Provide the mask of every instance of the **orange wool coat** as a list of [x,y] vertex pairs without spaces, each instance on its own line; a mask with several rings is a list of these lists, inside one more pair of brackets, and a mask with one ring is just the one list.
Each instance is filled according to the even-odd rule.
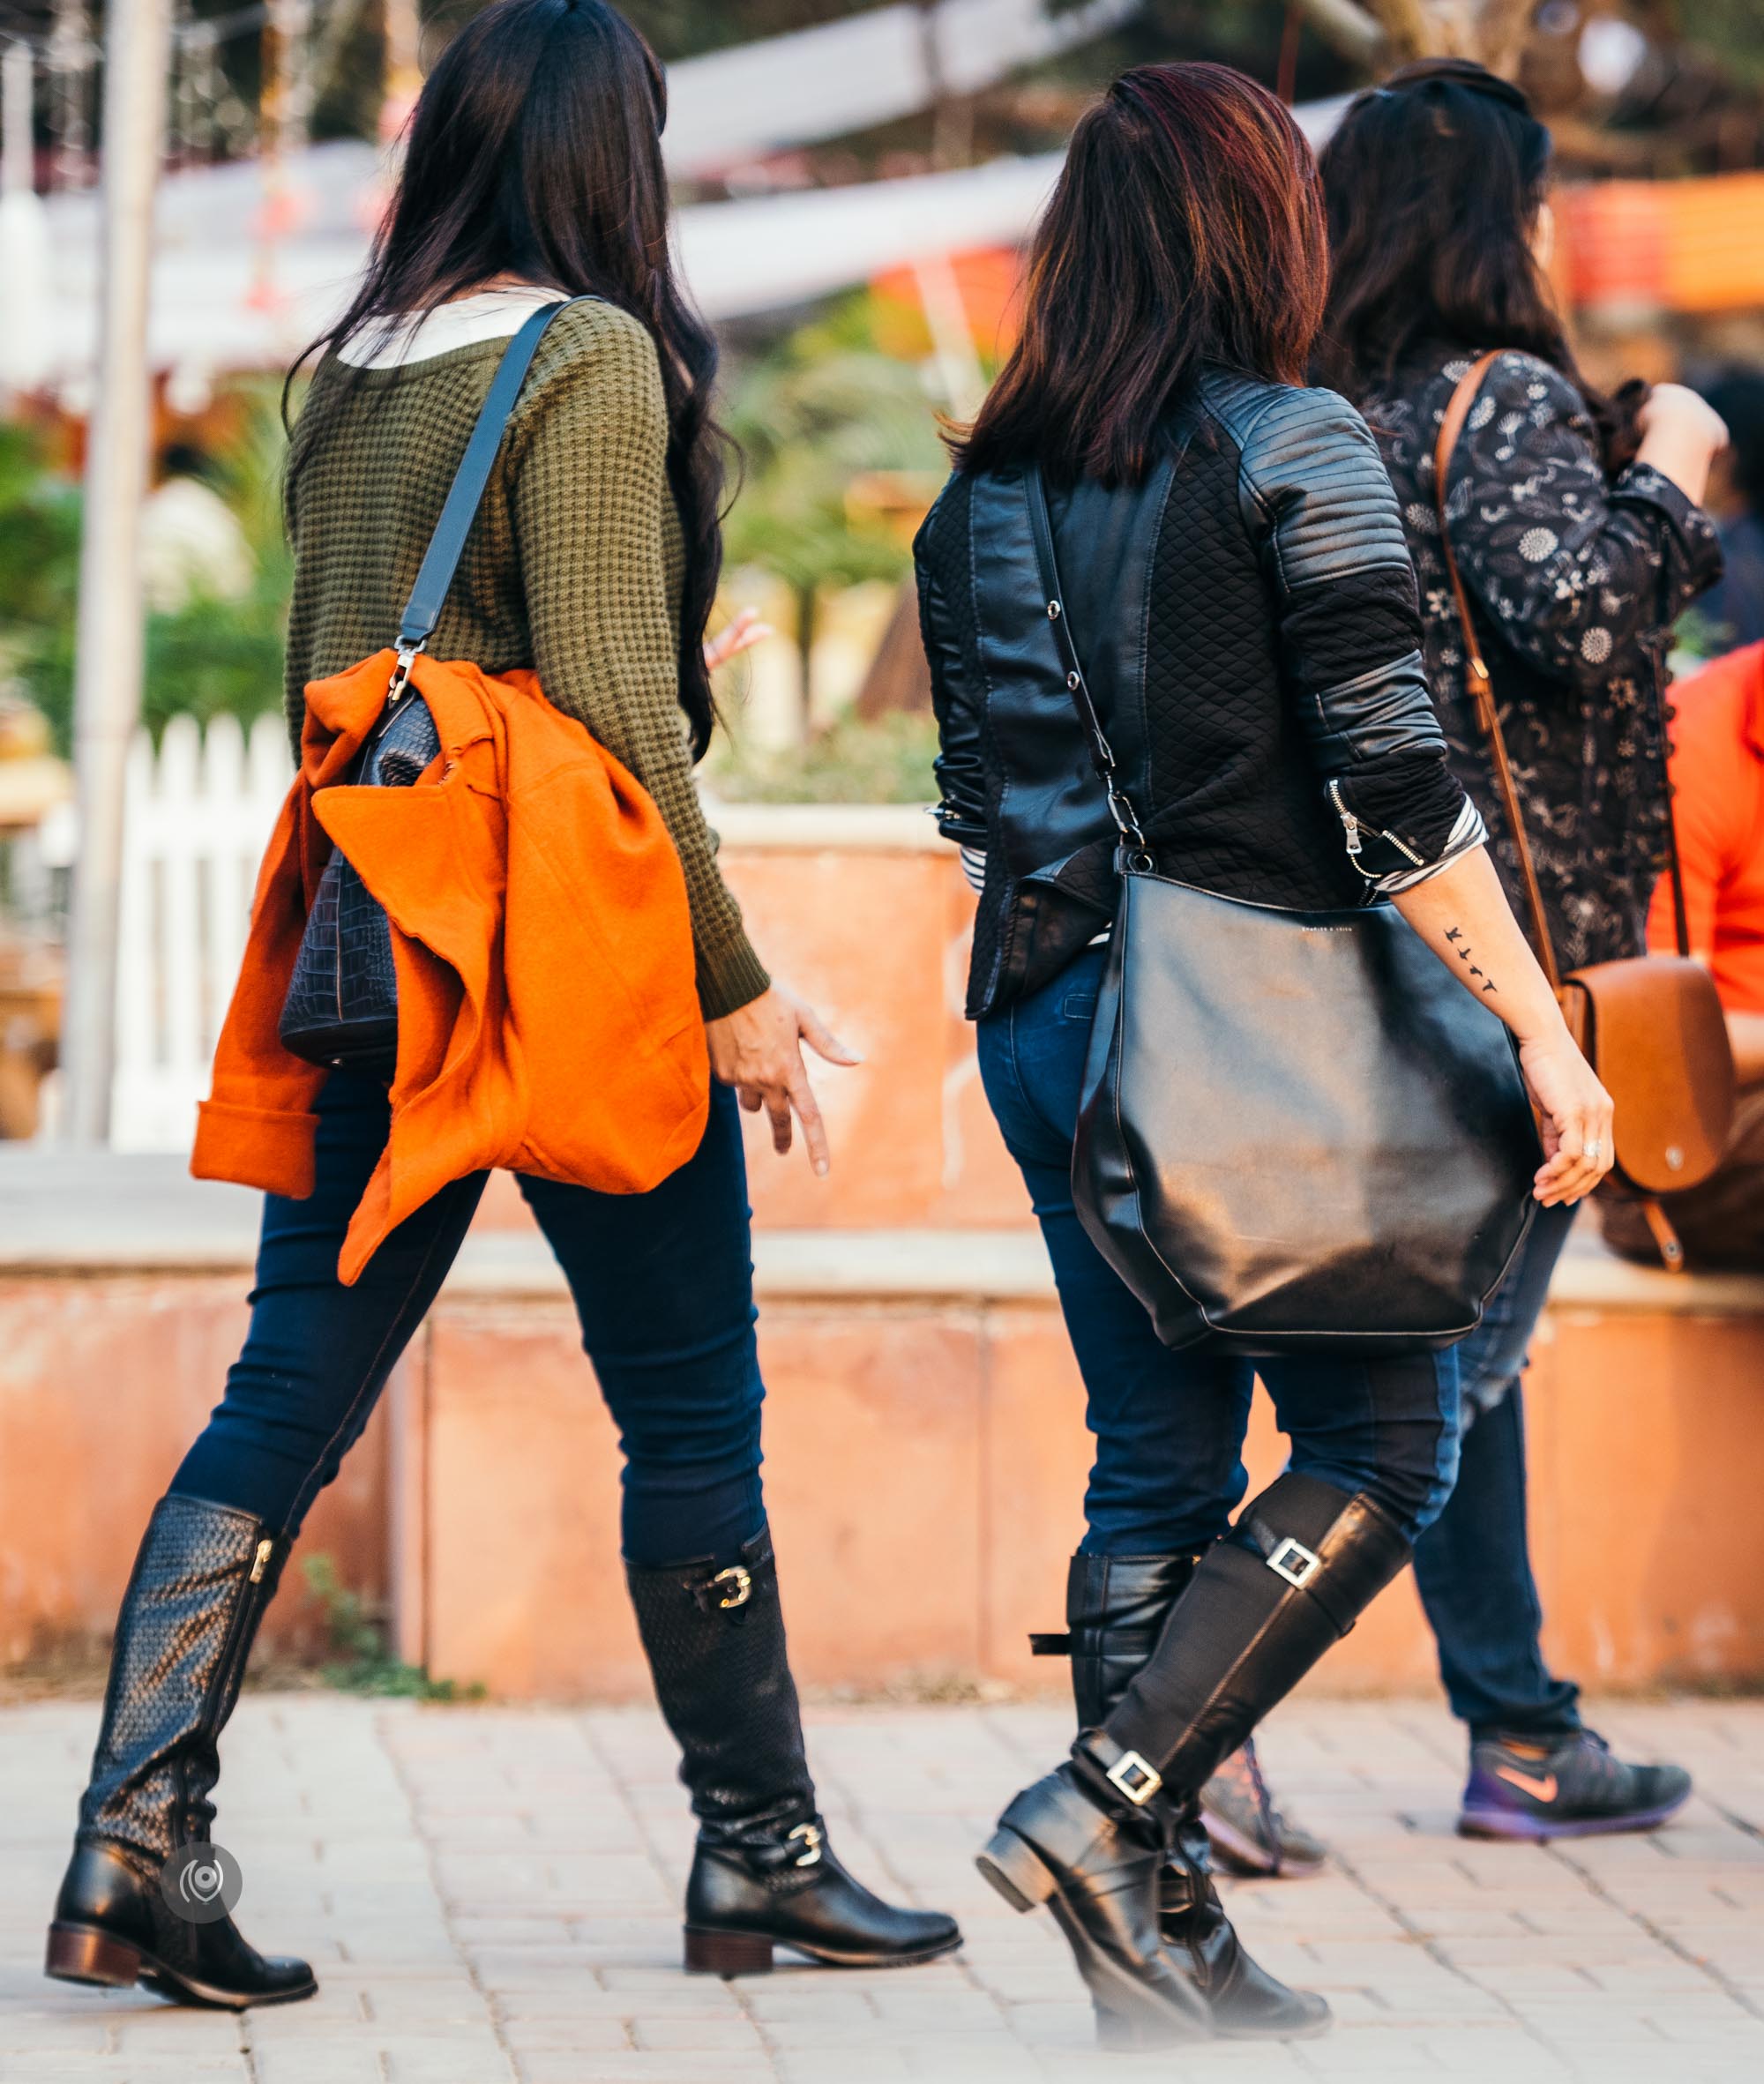
[[388,1233],[452,1179],[494,1167],[615,1192],[646,1191],[685,1162],[701,1142],[708,1110],[708,1067],[684,876],[669,836],[648,794],[585,729],[545,703],[530,671],[490,676],[470,664],[416,658],[411,678],[436,720],[442,754],[413,788],[340,786],[381,711],[395,659],[389,650],[308,690],[302,768],[284,804],[259,875],[244,966],[217,1048],[212,1096],[200,1110],[191,1170],[299,1199],[314,1190],[315,1102],[327,1073],[282,1049],[277,1029],[312,894],[334,841],[389,915],[399,993],[399,1038],[389,1142],[346,1234],[339,1277],[351,1284]]

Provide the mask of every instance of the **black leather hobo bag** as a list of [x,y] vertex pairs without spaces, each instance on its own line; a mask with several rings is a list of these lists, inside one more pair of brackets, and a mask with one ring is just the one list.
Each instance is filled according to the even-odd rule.
[[1160,1339],[1173,1348],[1208,1345],[1256,1358],[1305,1350],[1361,1356],[1446,1348],[1473,1331],[1529,1229],[1541,1147],[1509,1030],[1467,993],[1390,904],[1318,913],[1280,909],[1205,892],[1157,874],[1104,736],[1064,615],[1043,484],[1029,473],[1029,504],[1045,597],[1068,683],[1122,836],[1120,899],[1087,1064],[1073,1162],[1074,1202],[1088,1235],[1150,1313]]

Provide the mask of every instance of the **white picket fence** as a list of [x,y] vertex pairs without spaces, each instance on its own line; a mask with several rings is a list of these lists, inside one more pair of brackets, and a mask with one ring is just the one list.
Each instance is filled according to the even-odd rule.
[[128,1151],[185,1151],[191,1147],[198,1102],[206,1094],[214,1045],[243,956],[255,874],[292,774],[285,728],[279,716],[258,718],[247,736],[234,718],[217,718],[202,732],[190,718],[176,718],[167,726],[157,757],[145,734],[131,747],[126,799],[112,1143]]

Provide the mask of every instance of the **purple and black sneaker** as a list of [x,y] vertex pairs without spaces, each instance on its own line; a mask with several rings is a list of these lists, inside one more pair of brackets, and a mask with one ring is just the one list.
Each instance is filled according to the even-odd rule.
[[1691,1776],[1677,1765],[1638,1766],[1618,1759],[1596,1733],[1582,1729],[1550,1742],[1512,1738],[1476,1740],[1458,1829],[1463,1836],[1541,1841],[1651,1829],[1668,1819],[1685,1804],[1692,1790]]

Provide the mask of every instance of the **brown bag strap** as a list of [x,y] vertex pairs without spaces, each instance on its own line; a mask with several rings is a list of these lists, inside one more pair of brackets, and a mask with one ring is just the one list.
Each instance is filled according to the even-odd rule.
[[1646,1197],[1641,1202],[1641,1212],[1661,1258],[1664,1269],[1670,1273],[1681,1274],[1686,1271],[1686,1259],[1681,1241],[1675,1228],[1658,1198]]
[[1482,385],[1499,351],[1481,355],[1456,386],[1443,415],[1434,452],[1436,504],[1443,555],[1463,634],[1469,683],[1481,727],[1491,750],[1497,782],[1516,848],[1538,956],[1552,989],[1560,993],[1561,981],[1541,889],[1509,758],[1491,676],[1474,624],[1468,596],[1453,545],[1446,512],[1447,478],[1451,460]]
[[[1498,784],[1519,857],[1534,936],[1546,975],[1559,994],[1561,981],[1517,788],[1514,779],[1491,676],[1476,631],[1468,596],[1453,545],[1446,512],[1448,470],[1457,445],[1484,379],[1500,350],[1479,356],[1455,388],[1442,418],[1434,453],[1436,503],[1443,554],[1464,638],[1469,680],[1481,726],[1491,750]],[[1656,689],[1667,835],[1668,870],[1673,899],[1676,944],[1681,958],[1691,956],[1687,915],[1666,749],[1663,691]]]

